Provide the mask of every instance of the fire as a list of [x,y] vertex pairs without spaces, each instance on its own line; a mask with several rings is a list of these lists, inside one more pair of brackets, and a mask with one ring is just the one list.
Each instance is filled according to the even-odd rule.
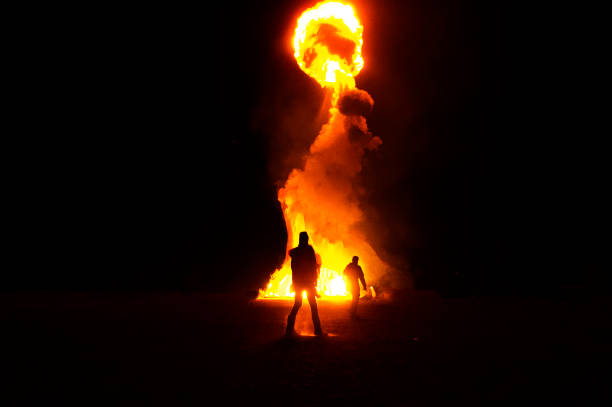
[[[378,138],[372,138],[362,116],[346,116],[339,112],[338,101],[344,91],[355,89],[355,77],[363,67],[364,63],[361,53],[363,28],[350,5],[334,2],[323,2],[307,10],[299,17],[293,41],[296,61],[302,70],[332,92],[332,106],[329,113],[331,117],[312,145],[303,170],[293,170],[282,189],[278,193],[278,198],[282,205],[288,230],[288,248],[293,247],[301,231],[307,231],[310,241],[319,257],[321,266],[317,286],[319,296],[330,299],[349,299],[351,295],[342,276],[342,272],[353,256],[358,255],[368,282],[368,277],[375,273],[381,273],[386,267],[355,226],[364,218],[356,202],[356,194],[353,190],[353,182],[361,169],[361,160],[364,150],[375,148],[380,142]],[[261,290],[258,298],[292,298],[294,294],[291,283],[290,260],[288,256],[282,267],[273,274],[266,288]],[[357,128],[367,136],[378,141],[368,143],[369,147],[352,142],[348,129]],[[367,294],[375,296],[374,288],[370,287]]]
[[340,90],[345,87],[351,88],[355,86],[354,78],[362,68],[364,63],[361,53],[363,28],[356,17],[352,7],[338,2],[323,2],[304,12],[298,20],[293,43],[295,51],[294,55],[298,64],[303,71],[315,79],[323,86],[328,86]]

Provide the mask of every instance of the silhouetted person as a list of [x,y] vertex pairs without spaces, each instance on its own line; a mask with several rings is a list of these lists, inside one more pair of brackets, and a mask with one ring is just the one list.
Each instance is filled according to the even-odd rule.
[[359,266],[358,261],[359,260],[358,256],[354,256],[351,263],[347,265],[343,272],[344,277],[350,291],[352,295],[352,301],[350,309],[350,314],[352,318],[357,318],[356,312],[359,299],[360,290],[359,285],[359,280],[366,291],[367,289],[365,278],[361,266]]
[[316,288],[318,265],[314,250],[308,243],[308,234],[302,231],[299,236],[299,245],[288,252],[291,258],[292,282],[295,294],[295,300],[294,305],[288,317],[286,333],[289,336],[295,334],[294,328],[296,316],[302,304],[302,292],[306,291],[307,296],[311,311],[315,334],[319,336],[323,335],[319,318],[316,300]]

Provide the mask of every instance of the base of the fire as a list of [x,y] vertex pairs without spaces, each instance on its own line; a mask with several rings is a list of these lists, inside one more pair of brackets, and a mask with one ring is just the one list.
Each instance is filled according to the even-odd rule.
[[[353,297],[347,289],[347,285],[341,273],[325,268],[321,268],[317,282],[316,289],[318,298],[328,300],[349,300]],[[289,268],[284,267],[280,270],[278,270],[274,273],[265,289],[260,289],[257,299],[292,299],[296,296],[292,286],[291,272]],[[376,298],[376,293],[374,287],[370,286],[367,291],[363,289],[360,294],[360,298],[365,297]],[[306,298],[305,290],[302,295],[305,300]]]

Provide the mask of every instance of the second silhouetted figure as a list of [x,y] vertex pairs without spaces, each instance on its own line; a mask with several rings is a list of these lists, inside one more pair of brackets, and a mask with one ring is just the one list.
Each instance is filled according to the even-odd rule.
[[350,309],[350,314],[352,318],[357,318],[356,312],[360,293],[359,280],[363,286],[364,290],[367,290],[367,288],[363,271],[361,267],[358,263],[358,256],[354,256],[351,263],[346,266],[343,273],[345,280],[352,295],[352,301]]
[[304,231],[299,234],[299,245],[288,252],[291,258],[292,280],[293,287],[295,294],[295,300],[294,305],[288,317],[286,332],[288,336],[295,334],[294,329],[296,316],[302,304],[302,292],[305,291],[310,305],[315,334],[319,336],[323,334],[318,313],[316,298],[316,288],[318,266],[315,253],[313,247],[308,244],[308,233]]

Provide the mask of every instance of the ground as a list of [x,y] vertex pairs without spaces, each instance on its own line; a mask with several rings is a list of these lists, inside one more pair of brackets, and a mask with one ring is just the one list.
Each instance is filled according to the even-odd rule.
[[449,405],[548,404],[558,401],[601,404],[611,346],[608,299],[594,298],[577,301],[502,297],[447,299],[430,292],[400,292],[360,304],[360,321],[348,319],[348,303],[319,302],[322,327],[331,335],[326,338],[313,337],[307,300],[299,313],[296,327],[304,335],[294,340],[283,339],[285,321],[292,304],[287,301],[254,301],[245,294],[159,293],[29,293],[1,294],[2,347],[3,395],[16,401],[7,405],[29,405],[40,402],[82,405],[204,405],[221,402],[225,405],[261,404],[266,405]]

